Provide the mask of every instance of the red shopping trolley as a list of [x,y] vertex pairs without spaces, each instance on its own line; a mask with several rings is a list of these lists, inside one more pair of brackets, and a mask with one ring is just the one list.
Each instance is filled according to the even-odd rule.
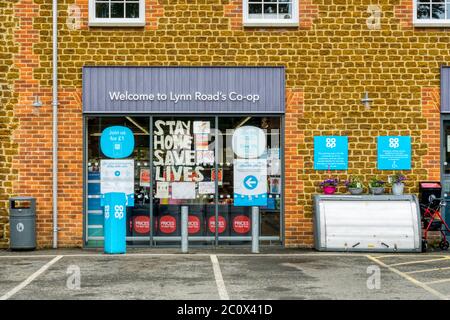
[[444,198],[438,198],[434,195],[430,195],[428,205],[421,205],[423,228],[422,248],[422,252],[426,252],[428,245],[428,231],[440,231],[442,238],[439,244],[439,248],[443,250],[448,250],[449,246],[449,243],[447,239],[447,232],[450,232],[450,230],[447,224],[442,217],[441,210],[446,207],[446,202]]

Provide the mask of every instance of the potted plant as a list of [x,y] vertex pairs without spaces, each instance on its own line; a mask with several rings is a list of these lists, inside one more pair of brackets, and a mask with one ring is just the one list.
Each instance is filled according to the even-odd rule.
[[327,179],[320,183],[320,186],[325,194],[330,195],[335,193],[338,185],[339,183],[338,179],[333,179],[329,178],[331,179]]
[[380,195],[384,193],[384,189],[385,182],[381,180],[380,180],[376,177],[375,177],[371,179],[368,185],[369,187],[370,193],[372,193],[374,195]]
[[353,195],[357,195],[362,194],[364,186],[363,185],[361,181],[361,178],[357,176],[351,176],[345,183],[346,186],[349,192]]
[[392,193],[395,195],[402,195],[404,190],[404,182],[406,179],[406,177],[402,174],[396,174],[389,176],[389,182],[392,186]]

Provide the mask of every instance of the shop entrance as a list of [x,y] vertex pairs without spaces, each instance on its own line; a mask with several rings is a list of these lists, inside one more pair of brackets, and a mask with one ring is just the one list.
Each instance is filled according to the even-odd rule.
[[[131,130],[134,137],[134,149],[128,157],[118,160],[128,163],[132,171],[129,181],[134,192],[134,202],[126,209],[127,233],[127,246],[179,246],[181,241],[181,208],[186,205],[189,213],[188,226],[189,246],[250,244],[251,238],[251,207],[246,205],[246,198],[238,192],[238,183],[246,183],[249,189],[262,187],[264,191],[257,195],[261,201],[260,233],[263,244],[282,244],[283,208],[283,156],[282,115],[241,115],[201,116],[197,115],[173,116],[142,115],[124,116],[91,116],[85,116],[85,246],[98,247],[103,245],[103,211],[101,205],[101,186],[105,181],[101,168],[110,158],[102,150],[100,138],[104,130],[113,127],[125,127]],[[255,141],[247,141],[241,145],[256,144],[258,150],[257,154],[244,154],[238,145],[249,136],[236,134],[248,130],[261,133]],[[252,175],[242,176],[242,160],[248,156],[250,163],[257,163],[264,174],[257,178]]]

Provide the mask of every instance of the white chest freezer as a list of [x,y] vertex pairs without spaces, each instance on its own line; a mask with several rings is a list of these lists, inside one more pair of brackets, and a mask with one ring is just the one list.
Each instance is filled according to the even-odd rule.
[[417,197],[413,195],[396,196],[392,195],[314,195],[314,226],[315,248],[320,251],[362,251],[385,252],[420,252],[422,239],[420,211]]

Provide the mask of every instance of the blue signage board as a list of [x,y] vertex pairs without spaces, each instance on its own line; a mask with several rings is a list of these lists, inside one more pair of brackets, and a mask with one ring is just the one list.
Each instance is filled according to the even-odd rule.
[[379,170],[411,170],[411,136],[378,136],[377,146],[377,161]]
[[103,130],[100,140],[100,144],[101,150],[105,156],[116,159],[125,158],[131,155],[134,149],[134,137],[133,132],[129,128],[121,126],[113,126],[107,128]]
[[348,136],[315,136],[314,139],[314,170],[348,170]]
[[101,202],[101,204],[104,208],[104,252],[109,254],[126,253],[126,217],[127,197],[125,193],[119,192],[111,192],[103,195]]
[[267,159],[236,159],[234,165],[234,206],[261,206],[265,207],[268,205],[267,188]]

